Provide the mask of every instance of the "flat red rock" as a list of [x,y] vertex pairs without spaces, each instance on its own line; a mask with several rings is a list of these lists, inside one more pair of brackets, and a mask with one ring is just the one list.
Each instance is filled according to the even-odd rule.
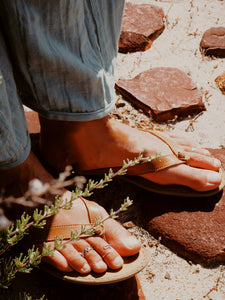
[[163,17],[164,19],[164,14],[162,9],[156,6],[148,4],[141,4],[137,5],[127,2],[125,8],[122,25],[121,34],[119,42],[119,52],[125,53],[129,52],[144,51],[150,48],[153,41],[164,29],[164,24]]
[[205,31],[202,37],[200,44],[200,50],[206,55],[208,55],[218,57],[225,57],[225,27],[213,27]]
[[[203,265],[207,265],[212,262],[225,262],[225,194],[221,192],[219,194],[201,199],[199,198],[189,199],[178,197],[165,197],[161,196],[154,198],[155,207],[153,203],[151,208],[154,212],[154,216],[149,221],[147,227],[149,232],[156,237],[161,237],[162,242],[180,255],[195,262]],[[225,149],[216,149],[214,150],[210,150],[214,156],[218,158],[222,161],[223,167],[225,167]],[[144,207],[143,209],[148,209]]]
[[124,80],[120,79],[116,84],[116,89],[128,100],[146,112],[151,114],[156,121],[167,121],[175,118],[175,116],[180,117],[186,117],[191,114],[195,114],[205,110],[205,106],[202,100],[202,97],[200,92],[192,81],[191,78],[186,75],[186,73],[176,68],[154,68],[141,73],[131,80]]

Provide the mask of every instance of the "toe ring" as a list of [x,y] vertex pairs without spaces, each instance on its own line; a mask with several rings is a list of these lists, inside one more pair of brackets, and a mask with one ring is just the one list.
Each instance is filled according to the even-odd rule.
[[103,258],[112,252],[111,251],[110,249],[109,251],[108,251],[104,254],[102,255],[102,259]]
[[108,244],[107,244],[102,248],[105,250],[109,250],[104,254],[102,255],[102,259],[103,258],[112,252],[111,249],[113,248]]
[[85,256],[89,251],[94,250],[94,247],[90,246],[86,248],[82,251],[84,252],[80,252],[80,254],[82,257],[86,257]]

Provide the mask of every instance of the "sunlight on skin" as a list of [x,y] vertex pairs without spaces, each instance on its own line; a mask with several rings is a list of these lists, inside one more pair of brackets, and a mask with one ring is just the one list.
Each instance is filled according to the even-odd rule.
[[[102,168],[107,168],[121,165],[123,160],[128,158],[132,159],[138,156],[145,149],[146,156],[154,156],[156,153],[162,155],[172,154],[170,148],[158,138],[146,132],[135,129],[128,126],[108,117],[94,121],[84,122],[69,122],[50,120],[41,117],[41,151],[44,160],[48,162],[50,166],[60,170],[64,168],[65,163],[73,165],[79,169],[84,170],[88,170]],[[189,154],[190,158],[187,165],[177,166],[171,167],[156,173],[150,173],[143,176],[147,179],[160,184],[176,184],[185,185],[195,190],[203,191],[212,190],[218,187],[221,182],[221,176],[218,172],[221,165],[220,161],[210,156],[208,151],[202,149],[198,149],[196,145],[182,139],[178,136],[178,138],[172,136],[172,140],[178,143],[181,152],[185,151]],[[59,138],[62,142],[59,151],[55,153],[56,146]],[[56,139],[54,133],[56,130],[58,134]],[[48,148],[48,153],[44,150]]]

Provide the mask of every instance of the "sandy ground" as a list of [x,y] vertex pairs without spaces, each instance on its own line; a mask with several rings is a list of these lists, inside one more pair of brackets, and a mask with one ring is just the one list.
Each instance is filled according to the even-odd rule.
[[[225,107],[225,97],[218,88],[214,80],[219,75],[225,70],[225,59],[212,59],[207,57],[203,57],[199,50],[200,41],[204,31],[211,27],[224,26],[225,14],[225,1],[213,0],[195,0],[191,1],[183,0],[166,1],[133,0],[132,3],[150,3],[162,7],[166,18],[166,27],[162,34],[155,40],[151,48],[144,52],[140,52],[129,54],[119,54],[116,72],[116,79],[121,78],[129,79],[144,71],[154,67],[176,67],[187,73],[192,79],[201,91],[207,110],[195,123],[193,132],[188,132],[188,135],[197,140],[204,147],[212,147],[217,148],[225,144],[225,137],[223,128],[225,128],[225,119],[224,115]],[[180,130],[185,131],[189,124],[188,119],[177,123],[174,127],[174,131]]]
[[[131,79],[142,71],[155,67],[176,67],[184,71],[190,76],[202,93],[205,105],[207,110],[195,120],[191,131],[189,119],[183,120],[169,126],[174,132],[181,131],[204,147],[216,148],[225,147],[225,96],[221,92],[214,81],[216,77],[225,71],[225,59],[203,57],[199,50],[199,46],[202,35],[209,27],[225,26],[225,1],[213,0],[176,0],[172,1],[166,0],[153,1],[145,0],[135,0],[130,1],[137,4],[144,3],[150,3],[162,7],[166,18],[166,27],[164,31],[154,42],[151,48],[147,51],[130,54],[119,54],[117,62],[116,75],[116,79],[121,78]],[[221,266],[211,269],[207,269],[187,261],[179,257],[163,246],[155,243],[154,246],[149,248],[150,254],[150,262],[146,269],[139,274],[146,299],[180,299],[185,300],[214,299],[219,300],[225,299],[225,267]],[[128,119],[128,123],[137,122],[140,118],[132,115]],[[141,233],[144,242],[152,238],[146,233]],[[167,123],[156,126],[168,127]],[[143,118],[148,122],[148,117]]]

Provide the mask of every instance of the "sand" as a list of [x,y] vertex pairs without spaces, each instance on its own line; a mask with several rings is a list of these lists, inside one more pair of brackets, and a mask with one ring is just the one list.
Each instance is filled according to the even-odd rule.
[[188,74],[202,92],[203,99],[207,110],[203,115],[198,118],[194,124],[194,131],[190,132],[185,132],[189,124],[189,120],[184,120],[175,124],[174,128],[175,132],[180,130],[198,142],[201,146],[217,148],[225,145],[225,136],[223,128],[225,128],[225,119],[224,115],[225,107],[225,95],[222,94],[214,80],[219,75],[225,71],[225,59],[213,59],[202,55],[199,50],[199,46],[202,35],[204,31],[211,27],[224,26],[225,14],[225,5],[224,1],[213,0],[203,1],[199,0],[187,1],[147,1],[135,0],[131,3],[150,3],[162,7],[166,18],[166,27],[164,31],[154,42],[151,48],[144,52],[140,52],[129,54],[118,54],[116,73],[116,79],[121,78],[129,79],[144,71],[154,67],[175,67],[180,69]]
[[[201,90],[206,109],[193,123],[192,128],[188,118],[175,123],[154,125],[166,128],[175,132],[182,132],[185,136],[189,137],[203,147],[220,148],[225,146],[225,96],[221,92],[215,82],[215,78],[225,71],[225,59],[204,57],[198,49],[203,32],[211,27],[224,26],[225,16],[225,1],[214,0],[170,1],[162,1],[134,0],[129,2],[138,4],[149,3],[162,7],[165,15],[166,29],[154,42],[148,51],[129,54],[118,54],[116,70],[116,80],[120,78],[130,79],[141,72],[153,67],[176,67],[187,73]],[[139,276],[146,299],[180,299],[185,300],[214,299],[219,300],[225,299],[225,267],[221,265],[211,269],[204,268],[179,257],[168,249],[154,241],[153,246],[149,247],[150,255],[150,260],[146,269],[141,272]],[[147,117],[134,114],[131,107],[131,116],[127,118],[127,122],[131,125],[141,119],[152,121]],[[146,246],[153,238],[143,231],[139,234]]]

